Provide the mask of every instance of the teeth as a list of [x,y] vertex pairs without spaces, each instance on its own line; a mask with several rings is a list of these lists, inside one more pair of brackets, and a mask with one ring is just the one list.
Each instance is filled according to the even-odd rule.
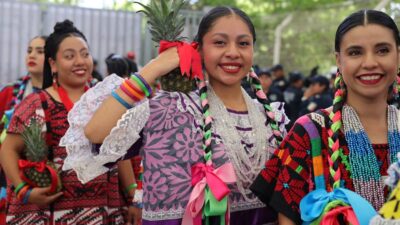
[[74,73],[79,74],[84,74],[85,72],[85,70],[77,70],[75,71],[74,72]]
[[238,66],[223,66],[224,69],[233,70],[235,70],[239,68]]
[[361,76],[360,79],[363,80],[376,80],[380,78],[380,76],[378,75],[373,75],[369,76]]

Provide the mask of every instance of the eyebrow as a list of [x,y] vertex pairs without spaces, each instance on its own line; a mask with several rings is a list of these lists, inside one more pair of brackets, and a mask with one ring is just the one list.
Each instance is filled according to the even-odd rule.
[[[375,44],[374,48],[375,47],[379,47],[386,46],[392,47],[393,45],[390,43],[386,42],[382,42]],[[346,50],[351,49],[359,49],[363,48],[362,46],[358,45],[350,45],[350,46],[346,48]]]
[[[223,36],[224,38],[228,38],[228,35],[225,33],[216,33],[212,35],[215,36]],[[238,39],[247,37],[251,38],[251,35],[247,34],[242,34],[237,37]]]
[[[62,52],[65,52],[70,51],[75,52],[75,49],[69,48],[67,49],[66,49]],[[84,47],[80,49],[79,52],[81,52],[85,50],[88,50],[88,48]]]

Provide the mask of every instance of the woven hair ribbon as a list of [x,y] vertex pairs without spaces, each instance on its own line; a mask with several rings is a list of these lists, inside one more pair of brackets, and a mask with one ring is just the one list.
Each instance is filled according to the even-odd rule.
[[[323,189],[318,189],[313,191],[308,194],[301,200],[300,205],[301,218],[304,222],[304,225],[312,224],[316,220],[323,214],[325,208],[328,204],[330,202],[337,200],[341,201],[352,207],[358,221],[358,224],[363,225],[368,225],[370,220],[378,213],[374,209],[369,202],[356,193],[344,188],[335,188],[332,192],[328,192]],[[353,220],[349,211],[349,216],[347,219]]]
[[159,53],[161,53],[169,48],[173,47],[177,47],[180,63],[180,69],[183,76],[187,76],[190,78],[198,78],[202,81],[204,79],[202,71],[201,57],[197,50],[198,42],[192,42],[191,44],[184,42],[179,41],[171,42],[163,40],[160,42]]
[[20,159],[18,162],[18,165],[21,170],[20,175],[23,180],[29,184],[33,186],[31,181],[27,178],[26,177],[23,171],[25,169],[31,168],[35,168],[38,172],[43,173],[45,170],[46,169],[50,172],[51,178],[50,193],[54,193],[56,191],[58,182],[58,177],[56,171],[51,167],[47,165],[45,161],[37,162],[33,162],[25,160]]
[[[202,213],[203,205],[206,211],[205,215],[216,216],[218,215],[223,216],[227,213],[228,207],[226,198],[230,191],[227,184],[236,182],[236,177],[232,163],[227,163],[215,169],[211,166],[203,163],[198,163],[193,165],[191,170],[192,174],[192,181],[193,189],[191,193],[182,224],[187,225],[201,225],[202,219]],[[229,221],[224,221],[228,224],[229,224]],[[225,216],[225,218],[229,218],[229,216]]]
[[5,111],[0,123],[0,124],[4,124],[4,128],[0,135],[0,144],[4,142],[6,135],[6,131],[8,128],[9,124],[11,120],[12,114],[13,116],[14,109],[10,109]]

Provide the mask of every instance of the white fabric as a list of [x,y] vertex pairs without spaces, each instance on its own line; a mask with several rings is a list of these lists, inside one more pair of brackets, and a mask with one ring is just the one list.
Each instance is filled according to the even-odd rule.
[[68,115],[69,128],[60,142],[60,146],[66,147],[67,155],[66,159],[64,161],[63,170],[68,170],[73,169],[77,174],[80,181],[85,183],[98,176],[108,171],[108,168],[104,167],[104,154],[101,147],[100,152],[97,156],[92,150],[92,145],[84,134],[84,128],[95,112],[104,100],[111,95],[111,92],[121,85],[124,80],[116,75],[110,75],[104,79],[104,81],[100,82],[94,87],[90,89],[81,97],[79,101],[75,103]]

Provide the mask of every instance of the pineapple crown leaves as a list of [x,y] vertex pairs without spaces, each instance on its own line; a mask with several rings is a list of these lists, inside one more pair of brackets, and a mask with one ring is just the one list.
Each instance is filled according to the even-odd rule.
[[185,18],[179,14],[180,9],[187,4],[187,0],[151,0],[149,4],[145,5],[139,2],[135,2],[143,7],[143,10],[137,11],[144,13],[148,18],[147,22],[150,26],[150,32],[152,36],[152,40],[158,43],[162,40],[171,41],[180,41],[186,38],[178,36],[183,32],[185,23]]
[[43,137],[42,131],[43,123],[41,119],[39,118],[31,118],[29,124],[25,125],[25,129],[24,130],[21,134],[24,141],[25,146],[25,150],[24,152],[27,159],[28,160],[34,162],[39,162],[44,160],[47,158],[48,150],[45,140]]

